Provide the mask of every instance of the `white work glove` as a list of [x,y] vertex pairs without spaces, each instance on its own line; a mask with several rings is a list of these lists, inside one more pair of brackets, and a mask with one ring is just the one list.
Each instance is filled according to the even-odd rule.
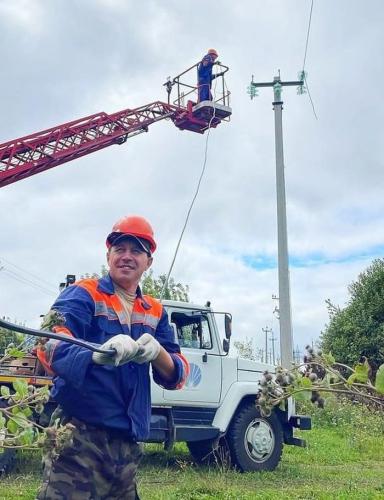
[[96,352],[92,353],[92,359],[95,364],[118,366],[128,362],[133,359],[139,350],[139,345],[130,336],[123,334],[118,334],[100,346],[103,349],[114,349],[115,353],[110,355]]
[[136,363],[141,364],[155,360],[159,356],[161,347],[159,342],[149,333],[144,333],[136,342],[139,347],[139,351],[136,355],[132,361]]

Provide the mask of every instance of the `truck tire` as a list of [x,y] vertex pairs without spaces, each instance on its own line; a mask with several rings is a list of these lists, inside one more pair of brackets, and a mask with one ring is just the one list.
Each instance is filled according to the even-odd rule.
[[273,413],[268,417],[263,417],[253,403],[248,403],[237,411],[227,434],[227,438],[231,454],[233,464],[242,472],[255,471],[270,471],[275,469],[279,462],[282,454],[283,444],[283,432],[281,424],[277,416]]
[[[12,466],[13,463],[16,456],[16,449],[8,448],[3,448],[1,449],[0,450],[0,475],[11,470]],[[6,408],[7,404],[5,401],[0,399],[0,407]]]
[[217,440],[211,440],[194,441],[186,442],[191,455],[195,463],[200,464],[208,465],[229,466],[231,462],[229,446],[224,436],[217,444]]

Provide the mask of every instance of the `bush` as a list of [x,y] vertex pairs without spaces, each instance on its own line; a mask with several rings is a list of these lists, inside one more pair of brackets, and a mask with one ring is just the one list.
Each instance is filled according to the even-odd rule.
[[372,435],[382,435],[384,432],[384,414],[382,410],[376,410],[361,402],[354,402],[342,397],[331,396],[326,398],[324,408],[319,408],[306,401],[301,401],[296,404],[298,413],[307,414],[311,414],[314,427],[336,428],[342,433],[349,432],[356,434],[365,431]]

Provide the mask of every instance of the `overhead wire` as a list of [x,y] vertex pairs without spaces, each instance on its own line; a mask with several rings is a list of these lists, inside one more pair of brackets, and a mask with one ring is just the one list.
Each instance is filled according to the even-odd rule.
[[47,295],[52,296],[57,295],[57,293],[53,288],[49,289],[29,279],[10,269],[4,266],[0,266],[0,272],[3,273],[10,278],[11,278],[23,284],[28,285],[34,288]]
[[211,125],[216,115],[216,101],[215,103],[216,94],[217,78],[215,78],[215,83],[213,91],[212,101],[213,105],[213,113],[208,124],[207,133],[205,144],[204,153],[204,158],[202,167],[195,192],[188,209],[182,229],[176,247],[171,263],[169,270],[166,276],[165,282],[163,284],[160,295],[160,300],[162,300],[169,281],[170,276],[173,269],[183,236],[189,220],[192,209],[199,193],[200,188],[201,184],[206,168],[207,159],[208,155],[208,146],[211,129]]
[[55,288],[55,286],[51,283],[40,277],[21,267],[20,266],[13,263],[7,259],[3,257],[0,257],[0,264],[2,260],[3,261],[22,272],[22,273],[27,274],[39,281],[43,283],[44,283],[50,287]]
[[44,288],[37,284],[18,275],[12,271],[7,269],[3,267],[0,271],[5,274],[9,277],[23,284],[29,285],[47,295],[52,296],[56,295],[58,294],[50,290]]
[[311,0],[311,5],[309,19],[307,33],[305,48],[304,58],[303,63],[303,68],[302,70],[304,73],[306,60],[308,46],[310,30],[312,17],[313,8],[313,4],[314,0]]
[[305,72],[305,66],[306,62],[309,39],[311,25],[313,8],[314,0],[311,0],[311,4],[309,18],[307,32],[305,47],[303,62],[302,73],[304,80],[306,88],[312,107],[313,112],[316,119],[318,119],[318,117],[316,113],[314,104],[310,92],[308,83]]

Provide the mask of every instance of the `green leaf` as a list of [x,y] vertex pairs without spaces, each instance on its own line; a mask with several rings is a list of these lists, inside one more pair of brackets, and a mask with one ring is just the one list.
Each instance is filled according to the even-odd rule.
[[25,356],[25,351],[23,351],[17,348],[11,348],[6,350],[6,354],[11,357],[16,358],[21,358]]
[[325,354],[323,354],[323,358],[326,364],[330,366],[332,366],[336,361],[334,357],[330,351],[329,353]]
[[[293,394],[296,400],[300,401],[307,401],[311,399],[312,386],[312,382],[311,381],[308,377],[302,376],[296,379],[294,383],[294,389]],[[300,392],[294,392],[298,389],[309,389],[304,391],[300,390]]]
[[298,388],[306,388],[310,389],[312,388],[312,384],[311,380],[307,377],[303,376],[296,378],[294,385]]
[[1,396],[5,397],[9,397],[10,395],[10,391],[9,387],[5,386],[1,386],[0,389]]
[[27,407],[21,410],[21,411],[24,416],[28,418],[29,417],[34,413],[32,412],[31,408]]
[[347,379],[347,383],[351,385],[352,384],[356,382],[359,383],[365,384],[368,380],[369,373],[370,367],[368,362],[367,360],[363,363],[358,363],[354,368],[354,373]]
[[23,445],[29,445],[33,444],[35,436],[34,430],[32,428],[28,428],[23,431],[22,431],[18,437],[18,442]]
[[28,396],[28,384],[26,380],[24,379],[19,379],[14,382],[13,383],[13,387],[16,392],[20,397],[22,399]]
[[6,420],[4,416],[0,413],[0,430],[4,429],[6,425]]
[[27,418],[33,414],[32,410],[28,407],[25,407],[21,408],[18,406],[16,406],[11,409],[12,415],[19,415],[24,416]]
[[32,425],[30,421],[28,420],[26,416],[21,413],[18,413],[18,414],[10,416],[9,418],[10,422],[12,420],[17,426],[22,428],[24,429],[31,426]]
[[384,364],[382,364],[379,368],[376,375],[375,386],[376,391],[380,394],[383,394],[384,396]]
[[17,423],[10,419],[9,419],[7,423],[7,427],[8,431],[12,434],[16,434],[18,430],[18,426]]

